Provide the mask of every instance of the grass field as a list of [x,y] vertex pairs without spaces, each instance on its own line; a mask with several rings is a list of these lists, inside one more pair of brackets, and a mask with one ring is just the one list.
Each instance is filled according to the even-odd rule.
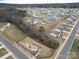
[[64,15],[60,17],[60,20],[65,21],[66,20],[68,16]]
[[78,50],[77,47],[77,43],[76,38],[73,44],[70,52],[69,57],[68,59],[77,59],[78,58],[77,54]]
[[10,41],[15,42],[16,42],[23,39],[24,37],[25,39],[26,34],[25,36],[25,32],[24,34],[20,29],[15,26],[16,25],[10,24],[12,25],[8,27],[2,32],[4,36],[6,36]]
[[74,42],[75,43],[73,43],[71,51],[77,51],[77,43],[76,38]]
[[3,49],[0,49],[0,57],[1,57],[8,53],[8,52],[5,48],[1,48]]

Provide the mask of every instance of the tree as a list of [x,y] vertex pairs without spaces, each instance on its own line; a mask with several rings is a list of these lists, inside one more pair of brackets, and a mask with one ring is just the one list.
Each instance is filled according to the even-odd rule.
[[45,30],[43,26],[40,26],[39,29],[40,32],[45,32]]
[[27,11],[23,10],[17,10],[17,15],[19,16],[23,16],[21,17],[27,16]]

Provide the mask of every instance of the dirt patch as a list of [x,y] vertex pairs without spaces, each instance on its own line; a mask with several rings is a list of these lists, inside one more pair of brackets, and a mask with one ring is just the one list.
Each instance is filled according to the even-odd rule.
[[42,49],[41,50],[39,54],[39,57],[50,57],[51,55],[52,53],[53,55],[54,50],[50,48],[46,47],[46,46],[39,43],[32,39],[32,38],[27,37],[21,41],[18,42],[21,46],[32,54],[35,55],[39,52],[35,51],[33,51],[24,46],[23,43],[29,42],[27,43],[30,44],[28,43],[33,44],[34,44],[34,47],[35,45],[38,49]]

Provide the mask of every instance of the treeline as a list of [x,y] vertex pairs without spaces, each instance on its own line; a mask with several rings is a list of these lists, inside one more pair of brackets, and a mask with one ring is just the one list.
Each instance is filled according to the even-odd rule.
[[30,8],[34,7],[37,8],[35,7],[44,8],[49,8],[47,7],[56,8],[79,8],[79,2],[75,3],[58,3],[54,4],[56,3],[52,4],[54,3],[46,4],[8,4],[0,3],[0,7],[2,7],[7,8],[5,7],[10,8],[18,8],[19,7],[20,8],[25,7],[23,8],[27,7],[31,7]]

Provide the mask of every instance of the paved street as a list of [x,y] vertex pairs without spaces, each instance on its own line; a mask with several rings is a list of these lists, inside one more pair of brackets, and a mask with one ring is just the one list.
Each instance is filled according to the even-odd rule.
[[67,40],[63,48],[59,54],[57,58],[58,59],[67,59],[68,56],[73,43],[75,38],[75,36],[77,32],[79,25],[79,19],[76,24],[75,24],[73,29],[68,38],[67,39]]
[[30,58],[26,58],[28,57],[25,55],[14,46],[9,42],[7,38],[6,38],[0,34],[0,42],[2,42],[13,54],[19,59],[28,59]]

